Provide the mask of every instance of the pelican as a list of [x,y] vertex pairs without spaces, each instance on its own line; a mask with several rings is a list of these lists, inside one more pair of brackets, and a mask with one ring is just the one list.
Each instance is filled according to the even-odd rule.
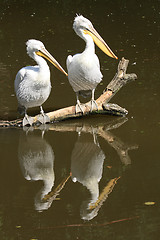
[[30,57],[35,60],[38,65],[34,66],[30,66],[24,67],[18,71],[15,80],[14,84],[16,96],[18,101],[18,110],[20,113],[25,115],[23,121],[23,126],[28,125],[33,125],[33,118],[27,115],[27,109],[30,108],[39,106],[41,114],[38,119],[42,124],[50,121],[47,115],[45,115],[43,110],[42,105],[48,98],[51,90],[50,73],[50,70],[45,58],[51,62],[54,66],[66,75],[68,74],[64,70],[60,65],[52,56],[46,49],[44,45],[40,40],[31,39],[26,42],[27,52]]
[[98,107],[94,98],[95,89],[102,79],[102,74],[100,70],[100,65],[99,60],[95,52],[95,47],[94,43],[105,53],[109,56],[113,58],[118,59],[116,56],[102,38],[97,32],[94,28],[91,22],[86,18],[81,15],[74,18],[73,28],[77,35],[83,39],[86,43],[85,50],[81,53],[75,54],[74,56],[68,55],[66,63],[68,72],[68,76],[69,82],[73,89],[76,94],[77,103],[76,105],[75,112],[83,112],[82,106],[79,99],[79,95],[86,97],[92,94],[91,101],[91,108],[91,113],[95,104],[96,110]]

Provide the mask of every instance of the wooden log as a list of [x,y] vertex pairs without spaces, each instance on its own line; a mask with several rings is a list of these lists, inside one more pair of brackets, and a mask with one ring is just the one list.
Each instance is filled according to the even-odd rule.
[[[132,81],[137,79],[137,78],[136,74],[132,73],[133,74],[126,74],[127,69],[129,61],[123,58],[119,61],[117,72],[114,77],[105,89],[102,94],[96,101],[98,108],[98,110],[96,110],[91,113],[90,110],[90,102],[85,103],[84,106],[84,113],[76,113],[75,115],[75,106],[72,106],[64,108],[47,113],[46,114],[50,119],[51,122],[55,122],[65,120],[71,118],[76,118],[91,114],[107,114],[119,116],[124,116],[128,114],[127,110],[115,104],[110,104],[108,103],[111,99],[123,86]],[[22,127],[22,119],[17,119],[10,121],[0,120],[0,127]],[[40,123],[38,120],[38,115],[37,115],[33,117],[34,125],[39,125]]]

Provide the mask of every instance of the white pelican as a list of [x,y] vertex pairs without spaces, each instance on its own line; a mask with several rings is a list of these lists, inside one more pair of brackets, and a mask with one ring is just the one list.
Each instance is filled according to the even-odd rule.
[[74,18],[73,28],[77,35],[83,39],[87,43],[84,51],[73,56],[69,55],[66,62],[68,71],[68,78],[71,85],[73,89],[76,94],[77,102],[75,111],[77,112],[79,111],[83,113],[83,110],[79,100],[79,94],[86,97],[92,94],[91,103],[91,112],[93,109],[93,105],[97,106],[97,105],[94,99],[94,94],[96,86],[101,82],[103,76],[100,70],[100,66],[98,57],[95,53],[95,48],[94,41],[98,47],[105,53],[109,56],[113,58],[118,59],[109,47],[97,32],[94,28],[91,22],[86,18],[81,15]]
[[16,76],[14,85],[17,98],[18,102],[18,109],[21,114],[25,114],[23,121],[23,126],[28,125],[26,124],[32,125],[33,119],[27,115],[27,109],[30,108],[39,106],[41,115],[38,120],[43,124],[49,121],[49,118],[45,115],[43,110],[42,105],[48,98],[51,90],[50,73],[49,67],[47,63],[43,57],[50,61],[53,65],[66,75],[67,74],[57,61],[52,57],[50,53],[46,50],[44,44],[40,41],[31,39],[26,42],[28,55],[36,61],[38,65],[34,66],[30,66],[24,67],[20,69]]

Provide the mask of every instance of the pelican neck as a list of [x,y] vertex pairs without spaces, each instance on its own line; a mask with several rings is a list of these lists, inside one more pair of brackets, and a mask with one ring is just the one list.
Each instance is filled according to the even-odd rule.
[[85,51],[86,52],[96,53],[95,52],[95,45],[93,40],[91,36],[88,35],[88,36],[84,38],[85,42],[86,42]]
[[42,69],[47,68],[48,70],[49,67],[45,59],[42,57],[35,54],[31,57],[36,61],[36,62],[40,68],[40,69],[44,68]]

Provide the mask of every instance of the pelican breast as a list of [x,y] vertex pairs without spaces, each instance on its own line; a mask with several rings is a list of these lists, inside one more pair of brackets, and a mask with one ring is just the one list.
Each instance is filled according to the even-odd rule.
[[67,59],[67,62],[68,78],[71,85],[74,91],[77,92],[83,90],[90,90],[95,89],[97,85],[101,82],[103,76],[100,70],[100,66],[98,58],[96,55],[97,54],[89,54],[86,52],[82,52],[84,53],[74,55],[73,58],[70,54]]

